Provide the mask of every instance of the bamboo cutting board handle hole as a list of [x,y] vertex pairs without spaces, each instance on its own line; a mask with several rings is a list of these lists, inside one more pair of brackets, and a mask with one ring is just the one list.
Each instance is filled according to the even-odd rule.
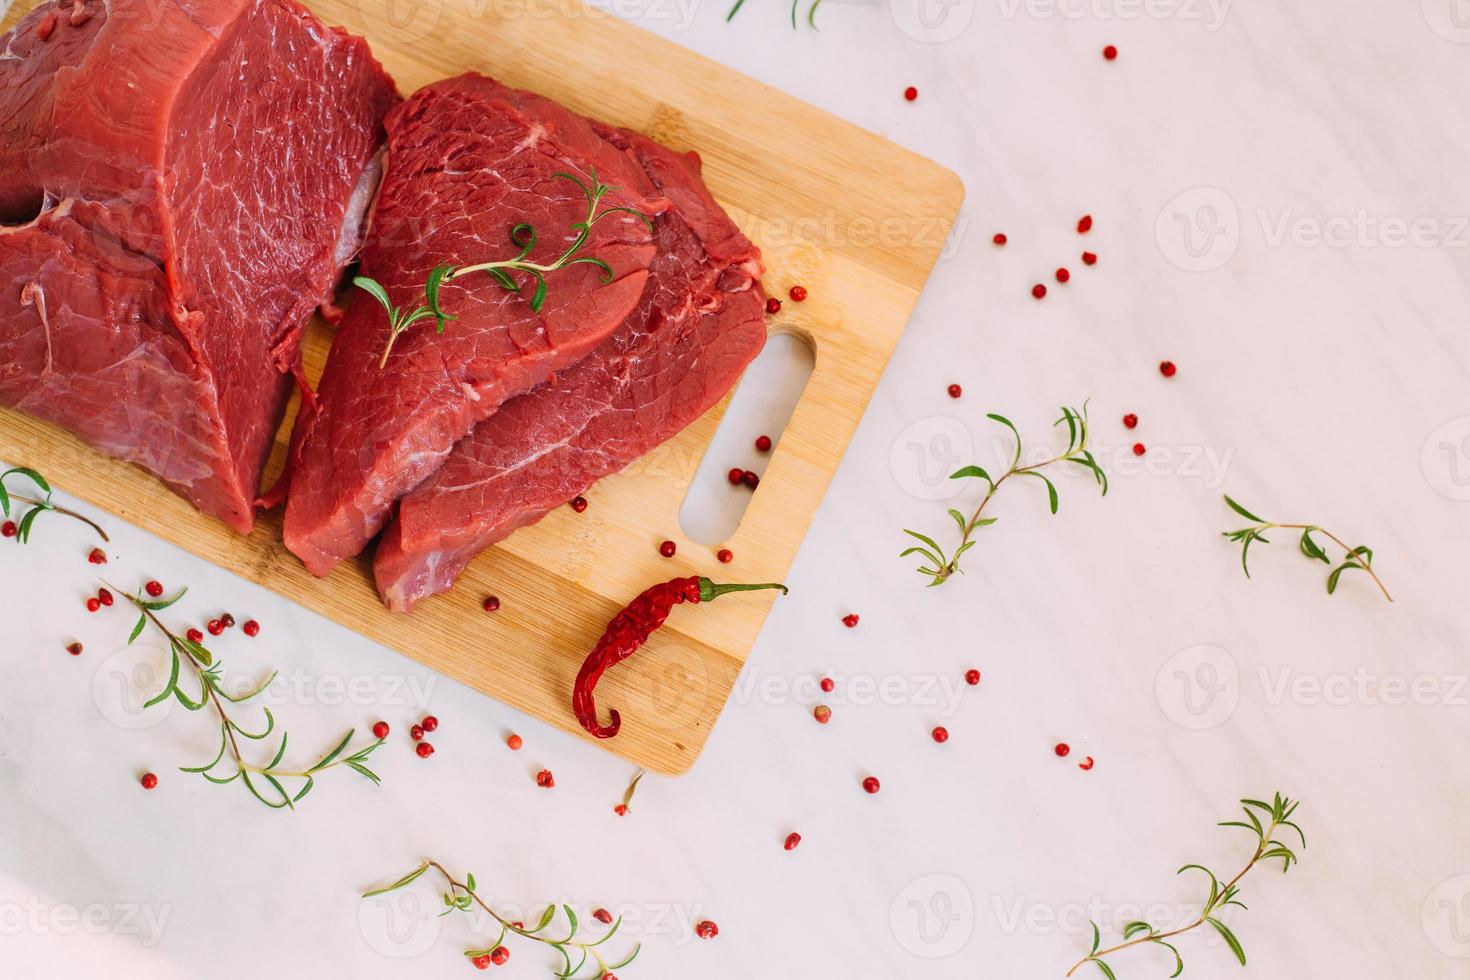
[[[815,354],[811,343],[791,331],[772,334],[760,355],[747,367],[709,444],[678,512],[681,529],[690,540],[712,546],[727,542],[736,532],[754,495],[748,488],[732,486],[727,476],[731,468],[754,471],[762,480],[781,452],[783,440],[792,445],[785,432],[815,368]],[[768,435],[774,444],[770,452],[760,453],[754,445],[760,435]]]

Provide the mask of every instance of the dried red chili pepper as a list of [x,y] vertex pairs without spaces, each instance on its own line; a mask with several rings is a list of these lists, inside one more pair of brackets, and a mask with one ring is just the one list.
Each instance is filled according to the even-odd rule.
[[593,691],[604,671],[635,653],[666,620],[675,605],[686,602],[694,604],[711,601],[730,592],[778,589],[784,594],[787,587],[779,584],[717,584],[703,576],[676,579],[650,587],[614,617],[579,671],[572,694],[572,706],[577,719],[588,732],[599,738],[612,738],[620,729],[620,714],[614,709],[609,711],[610,723],[605,726],[599,725]]

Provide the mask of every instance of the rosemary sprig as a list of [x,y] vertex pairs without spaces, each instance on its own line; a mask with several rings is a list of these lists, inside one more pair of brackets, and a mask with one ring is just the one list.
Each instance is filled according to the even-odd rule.
[[[1278,523],[1268,521],[1253,514],[1226,494],[1224,498],[1228,506],[1239,515],[1256,523],[1252,526],[1222,533],[1227,538],[1242,545],[1241,559],[1246,578],[1250,577],[1247,560],[1250,544],[1256,541],[1270,543],[1263,533],[1273,529],[1300,530],[1299,549],[1305,557],[1328,564],[1331,568],[1326,584],[1329,595],[1335,592],[1342,574],[1350,570],[1362,570],[1368,573],[1388,601],[1393,602],[1392,597],[1372,568],[1373,550],[1365,545],[1350,547],[1334,534],[1317,525]],[[1326,551],[1310,536],[1314,532],[1319,532],[1340,547],[1345,553],[1344,559],[1334,566]]]
[[441,309],[439,291],[445,284],[477,272],[485,272],[507,291],[520,294],[521,287],[510,273],[529,275],[535,284],[529,304],[532,311],[540,313],[548,294],[547,275],[573,265],[584,264],[599,268],[603,284],[611,283],[614,273],[608,263],[596,257],[577,254],[585,247],[595,223],[613,214],[624,213],[635,216],[652,230],[654,226],[647,216],[630,207],[620,206],[598,210],[603,198],[615,189],[598,181],[595,169],[591,171],[592,186],[572,174],[557,171],[553,176],[573,182],[582,191],[587,203],[587,217],[571,226],[577,234],[569,247],[551,263],[535,263],[528,258],[537,241],[537,230],[530,223],[520,223],[513,226],[510,235],[511,244],[520,251],[512,258],[456,267],[449,264],[437,264],[429,274],[425,288],[426,302],[410,310],[392,303],[385,287],[371,277],[359,276],[353,279],[354,285],[368,292],[385,308],[389,318],[390,334],[380,362],[380,368],[385,366],[398,336],[415,323],[433,316],[438,334],[444,332],[447,322],[457,318]]
[[[53,491],[48,481],[36,470],[26,467],[16,467],[0,473],[0,511],[7,520],[11,515],[12,503],[30,506],[19,518],[16,531],[16,540],[22,544],[28,543],[32,527],[39,514],[50,512],[73,518],[89,526],[105,543],[110,540],[105,531],[96,523],[80,513],[54,504],[52,500]],[[12,493],[5,487],[5,481],[16,476],[22,477],[30,481],[43,496],[36,497]]]
[[[198,774],[213,784],[225,785],[239,779],[254,798],[272,809],[294,808],[314,787],[317,774],[344,765],[377,784],[381,780],[366,764],[369,755],[383,743],[382,739],[344,756],[355,732],[351,730],[313,765],[304,769],[281,769],[289,734],[283,731],[279,745],[270,762],[263,767],[246,761],[238,739],[263,741],[275,731],[276,721],[269,707],[263,706],[265,729],[256,733],[243,727],[231,717],[224,704],[242,704],[260,695],[277,676],[274,671],[249,693],[233,696],[222,689],[222,666],[202,644],[172,632],[156,614],[174,605],[186,594],[187,588],[169,599],[153,599],[113,589],[128,599],[141,614],[127,641],[131,646],[151,623],[168,641],[171,657],[169,677],[163,689],[144,704],[147,709],[172,698],[192,713],[211,706],[219,720],[221,746],[212,760],[204,766],[180,768],[182,772]],[[187,695],[179,684],[183,665],[187,665],[199,682],[198,697]],[[215,773],[227,754],[234,771],[224,776]],[[300,779],[305,781],[294,793],[288,791],[281,780]],[[256,784],[256,777],[268,786],[269,799]]]
[[983,516],[986,507],[1002,485],[1013,476],[1035,477],[1043,482],[1047,488],[1051,513],[1058,513],[1059,499],[1055,485],[1039,471],[1058,463],[1070,463],[1083,467],[1092,473],[1105,497],[1108,487],[1107,477],[1088,447],[1089,431],[1086,401],[1080,409],[1062,406],[1062,415],[1054,425],[1067,427],[1068,442],[1065,450],[1051,458],[1026,466],[1021,466],[1022,442],[1016,426],[1006,417],[993,413],[986,416],[1009,429],[1015,438],[1014,454],[1007,470],[996,479],[978,465],[965,466],[951,475],[951,479],[982,479],[987,485],[987,491],[974,511],[967,519],[958,509],[950,509],[949,514],[959,528],[961,538],[952,555],[948,555],[934,539],[914,530],[905,529],[905,533],[922,543],[908,548],[899,555],[919,554],[927,561],[916,570],[932,578],[930,587],[942,584],[960,569],[960,559],[975,543],[973,535],[980,528],[995,523],[997,518]]
[[[812,0],[807,13],[808,24],[814,29],[818,29],[815,21],[816,13],[823,0]],[[799,8],[801,0],[793,0],[790,13],[792,29],[796,29],[798,25],[797,21]],[[737,0],[727,14],[726,19],[727,23],[733,19],[743,6],[746,0]]]
[[559,906],[567,921],[568,932],[565,938],[553,938],[544,934],[557,920],[557,904],[548,905],[536,926],[531,928],[506,920],[477,894],[475,876],[467,873],[463,882],[456,880],[438,861],[426,860],[421,866],[390,884],[365,892],[362,897],[369,898],[395,891],[412,883],[432,868],[445,878],[449,890],[443,894],[444,915],[457,911],[468,912],[477,905],[499,925],[500,931],[495,941],[487,944],[482,948],[465,950],[465,956],[471,959],[488,955],[511,934],[549,946],[562,955],[563,968],[552,971],[561,980],[573,979],[592,960],[597,971],[588,978],[600,978],[631,963],[641,950],[641,944],[636,944],[626,957],[615,963],[608,963],[599,948],[616,934],[622,923],[621,917],[614,921],[605,935],[590,941],[578,941],[579,919],[570,906]]
[[1250,799],[1240,800],[1248,823],[1239,820],[1220,822],[1218,826],[1246,829],[1256,836],[1258,844],[1248,862],[1236,875],[1223,884],[1213,872],[1199,864],[1185,864],[1176,874],[1194,870],[1207,876],[1210,883],[1209,894],[1198,917],[1185,926],[1167,931],[1160,931],[1146,921],[1133,921],[1126,923],[1123,930],[1124,942],[1101,950],[1100,928],[1092,922],[1093,938],[1090,952],[1070,968],[1066,975],[1070,977],[1084,964],[1093,962],[1108,980],[1116,980],[1115,972],[1104,958],[1127,948],[1149,943],[1164,947],[1175,956],[1176,967],[1170,978],[1177,977],[1183,972],[1183,961],[1178,949],[1168,940],[1208,923],[1223,939],[1241,965],[1246,966],[1246,956],[1235,933],[1218,917],[1227,906],[1247,908],[1239,899],[1239,882],[1260,862],[1281,859],[1283,874],[1298,860],[1294,852],[1275,837],[1278,830],[1287,828],[1295,832],[1305,849],[1304,833],[1290,818],[1299,804],[1277,793],[1271,803]]

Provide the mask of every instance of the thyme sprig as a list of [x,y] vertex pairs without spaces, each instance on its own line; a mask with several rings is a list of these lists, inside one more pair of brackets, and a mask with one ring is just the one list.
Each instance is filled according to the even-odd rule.
[[[15,467],[0,473],[0,511],[6,519],[11,517],[12,504],[26,505],[30,508],[20,515],[17,523],[16,540],[22,544],[28,543],[33,524],[42,513],[50,512],[70,517],[87,525],[106,543],[110,540],[105,531],[95,522],[78,512],[56,505],[52,500],[53,490],[46,478],[34,469],[26,467]],[[13,493],[6,488],[5,481],[13,477],[21,477],[29,481],[42,496],[37,497]]]
[[[1253,542],[1270,543],[1263,533],[1275,529],[1302,531],[1298,548],[1304,556],[1314,561],[1318,560],[1332,567],[1326,582],[1327,593],[1335,593],[1341,576],[1345,571],[1360,570],[1366,571],[1388,601],[1393,602],[1392,597],[1372,567],[1373,550],[1365,545],[1350,547],[1343,540],[1318,525],[1269,522],[1255,515],[1226,494],[1224,498],[1228,506],[1239,515],[1256,523],[1248,527],[1222,533],[1225,538],[1242,545],[1241,560],[1246,577],[1250,577],[1247,561],[1249,547]],[[1336,566],[1321,545],[1311,537],[1313,532],[1318,532],[1341,548],[1346,555]]]
[[1007,417],[992,413],[986,417],[1008,428],[1015,438],[1015,448],[1009,467],[996,479],[980,466],[968,465],[952,474],[949,479],[979,479],[985,481],[988,490],[968,519],[960,510],[952,509],[948,512],[960,530],[960,541],[950,555],[932,538],[914,530],[905,529],[904,533],[918,540],[922,544],[906,548],[899,557],[917,553],[927,561],[916,570],[932,578],[930,587],[942,584],[960,570],[960,559],[975,543],[974,534],[980,528],[996,523],[997,518],[984,516],[985,509],[1002,485],[1013,476],[1033,477],[1042,481],[1047,489],[1051,514],[1058,513],[1059,500],[1056,486],[1040,471],[1055,464],[1072,463],[1091,472],[1105,497],[1108,489],[1107,476],[1088,447],[1089,430],[1087,401],[1079,409],[1065,406],[1061,408],[1062,415],[1054,425],[1067,427],[1068,441],[1065,450],[1050,458],[1034,464],[1021,466],[1022,440],[1016,427]]
[[545,933],[557,922],[558,905],[549,904],[534,929],[504,919],[477,893],[475,875],[467,873],[463,881],[456,880],[438,861],[426,860],[421,866],[390,884],[373,889],[363,894],[363,898],[375,897],[406,887],[432,868],[444,877],[448,890],[443,895],[444,915],[457,911],[469,912],[475,905],[487,913],[500,927],[496,940],[480,948],[466,950],[464,955],[471,959],[488,955],[511,934],[549,946],[562,956],[563,968],[553,970],[556,977],[565,980],[575,977],[591,960],[597,971],[588,978],[600,978],[631,963],[641,950],[641,944],[635,944],[628,956],[609,964],[599,948],[616,934],[622,923],[621,917],[614,921],[606,933],[599,938],[589,941],[578,940],[579,918],[569,905],[559,906],[566,920],[567,936],[555,939]]
[[1218,826],[1245,829],[1257,837],[1257,846],[1245,866],[1226,882],[1200,864],[1185,864],[1176,874],[1197,870],[1209,879],[1209,893],[1197,918],[1177,929],[1162,932],[1146,921],[1139,920],[1126,923],[1123,929],[1124,942],[1101,949],[1101,933],[1097,923],[1092,923],[1093,937],[1090,952],[1067,971],[1068,978],[1086,963],[1093,962],[1108,980],[1116,980],[1116,976],[1106,957],[1125,949],[1147,943],[1167,948],[1174,955],[1176,966],[1170,978],[1177,977],[1183,972],[1183,959],[1177,948],[1168,941],[1174,937],[1208,924],[1220,935],[1242,966],[1246,966],[1246,957],[1240,942],[1231,929],[1219,917],[1227,907],[1247,908],[1239,899],[1239,883],[1258,863],[1280,859],[1284,874],[1298,859],[1294,851],[1276,837],[1277,832],[1285,828],[1295,832],[1305,849],[1305,837],[1299,826],[1290,819],[1299,803],[1277,793],[1271,803],[1250,799],[1240,800],[1247,821],[1236,820],[1220,822]]
[[[276,720],[268,706],[262,706],[266,726],[259,732],[242,727],[230,714],[225,705],[241,705],[260,695],[276,677],[275,670],[250,692],[233,696],[222,687],[222,665],[203,644],[171,631],[156,614],[176,604],[187,592],[186,588],[173,597],[154,599],[113,589],[127,598],[141,614],[127,641],[131,646],[151,623],[168,641],[170,656],[170,673],[164,688],[144,703],[147,709],[173,698],[191,713],[211,707],[219,720],[220,746],[212,761],[203,766],[179,768],[182,772],[200,775],[213,784],[226,785],[239,779],[253,797],[272,809],[294,808],[314,787],[317,774],[342,765],[378,784],[381,779],[365,764],[372,752],[384,743],[381,739],[345,755],[355,732],[351,730],[313,765],[303,769],[281,768],[289,736],[282,730],[278,748],[267,765],[261,766],[246,761],[239,739],[262,742],[276,730]],[[185,664],[197,680],[200,688],[197,697],[184,692],[180,682]],[[282,780],[305,780],[295,792],[288,792]],[[267,786],[264,794],[256,779]],[[232,768],[228,775],[218,774]]]
[[604,198],[615,189],[602,183],[591,168],[591,185],[570,173],[558,172],[552,176],[570,181],[582,191],[587,204],[587,217],[571,226],[576,235],[571,244],[558,258],[549,263],[532,262],[529,257],[538,240],[536,228],[530,222],[513,225],[510,234],[511,245],[520,251],[512,258],[456,267],[450,264],[437,264],[429,274],[425,288],[426,302],[411,309],[393,304],[385,286],[370,277],[357,275],[352,283],[372,295],[388,313],[390,334],[379,365],[383,368],[399,335],[419,321],[434,317],[437,332],[443,334],[447,322],[458,318],[442,310],[439,293],[445,284],[478,272],[486,273],[508,292],[520,293],[522,288],[511,273],[529,275],[535,286],[528,306],[539,314],[548,294],[546,275],[574,265],[585,264],[598,268],[604,285],[612,281],[614,273],[610,265],[597,257],[578,254],[586,245],[594,225],[608,216],[623,213],[635,216],[652,231],[654,226],[648,217],[632,207],[620,206],[599,209]]

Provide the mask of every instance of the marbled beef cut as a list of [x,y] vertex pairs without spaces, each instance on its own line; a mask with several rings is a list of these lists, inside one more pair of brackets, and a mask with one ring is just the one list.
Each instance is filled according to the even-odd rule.
[[331,290],[357,243],[366,173],[382,139],[381,119],[398,100],[394,86],[359,38],[328,28],[292,0],[71,0],[42,4],[0,39],[0,402],[70,429],[103,451],[142,465],[197,505],[243,532],[251,528],[260,475],[285,405],[305,321]]

